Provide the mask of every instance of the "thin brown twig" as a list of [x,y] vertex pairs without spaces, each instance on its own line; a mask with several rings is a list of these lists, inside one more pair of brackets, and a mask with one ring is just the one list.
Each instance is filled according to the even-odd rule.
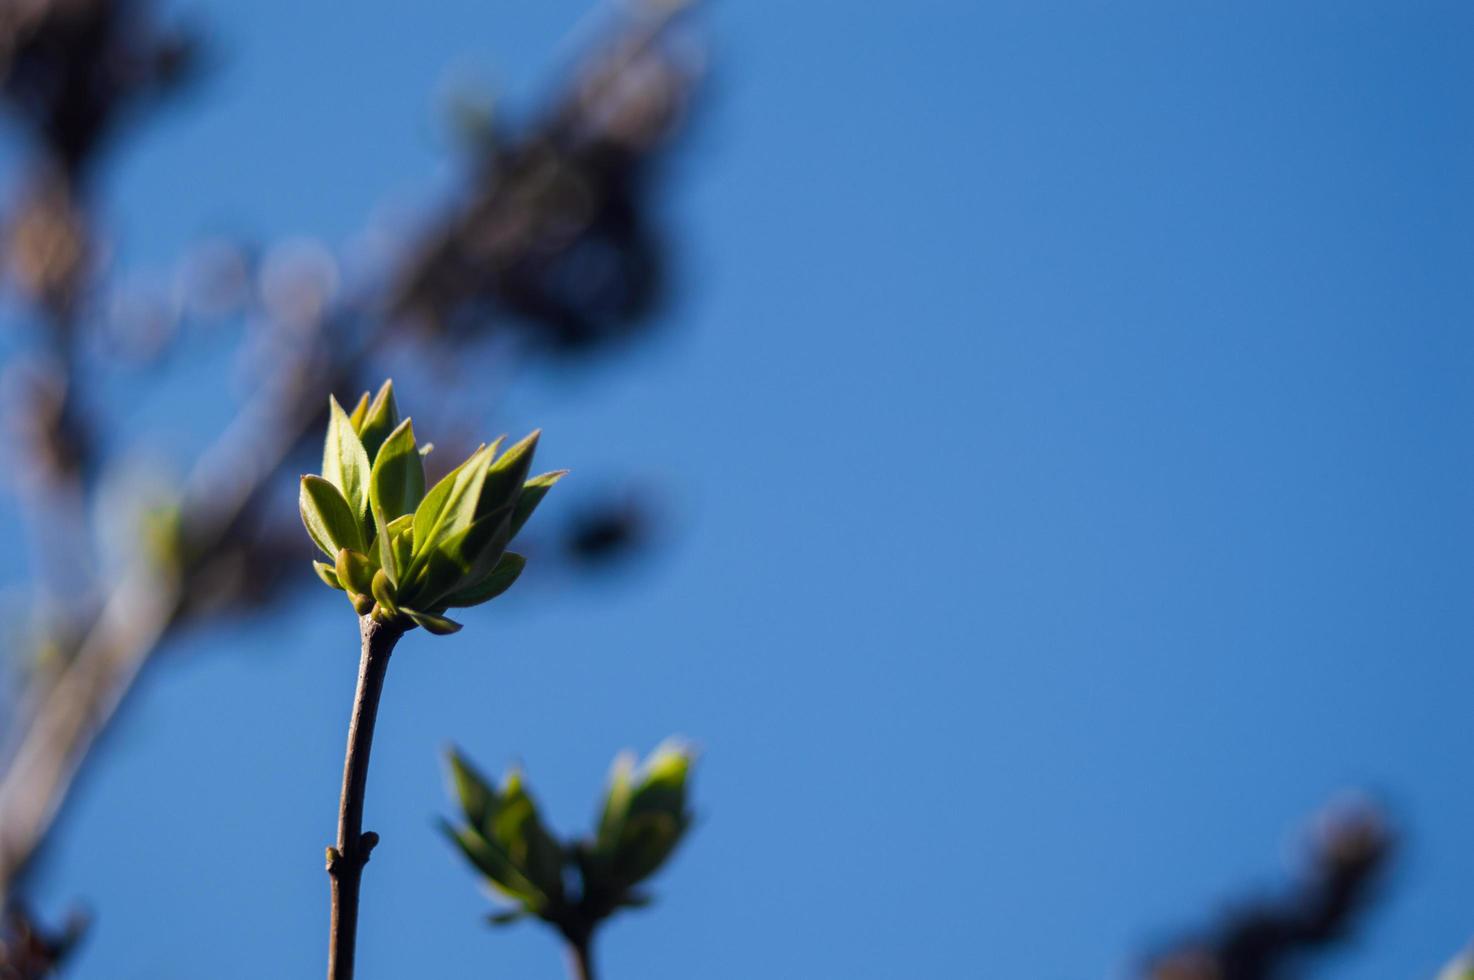
[[381,693],[391,654],[403,631],[367,616],[361,618],[361,661],[346,747],[336,846],[328,848],[327,868],[331,883],[331,911],[328,980],[351,980],[354,974],[356,933],[362,872],[378,839],[377,834],[362,832],[362,820],[373,735]]
[[592,951],[592,932],[581,937],[569,939],[570,967],[573,980],[596,980],[596,971]]

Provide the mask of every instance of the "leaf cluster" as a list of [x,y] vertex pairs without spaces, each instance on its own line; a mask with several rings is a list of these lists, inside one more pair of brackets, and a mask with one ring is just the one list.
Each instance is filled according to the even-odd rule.
[[408,628],[417,625],[437,634],[454,633],[461,625],[443,615],[449,609],[479,605],[505,592],[519,577],[526,559],[506,548],[565,470],[528,477],[540,432],[535,431],[502,452],[503,439],[484,445],[427,491],[423,457],[433,447],[417,445],[411,418],[400,418],[391,382],[387,380],[372,399],[365,392],[350,414],[332,397],[321,475],[303,475],[298,505],[309,536],[330,560],[313,562],[318,575],[328,586],[345,592],[357,613]]
[[507,773],[499,787],[486,779],[458,751],[449,753],[450,771],[464,820],[459,826],[445,821],[443,828],[469,861],[511,905],[490,918],[499,925],[530,917],[541,919],[566,933],[586,935],[621,908],[645,906],[651,900],[639,887],[666,863],[693,822],[686,795],[695,753],[683,743],[669,740],[638,765],[628,752],[616,758],[594,835],[561,843],[547,829],[518,769]]

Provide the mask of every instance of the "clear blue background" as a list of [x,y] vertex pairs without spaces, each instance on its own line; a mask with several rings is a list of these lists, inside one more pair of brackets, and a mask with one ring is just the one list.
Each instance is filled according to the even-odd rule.
[[[654,471],[679,515],[654,557],[603,583],[537,575],[449,641],[411,635],[390,671],[367,815],[385,841],[368,872],[361,959],[364,978],[560,977],[553,939],[533,926],[495,933],[478,924],[489,903],[431,825],[447,809],[438,752],[453,739],[490,768],[520,759],[558,827],[586,825],[612,752],[683,732],[702,744],[699,832],[659,885],[660,906],[615,922],[600,949],[609,978],[1099,977],[1121,975],[1144,947],[1207,918],[1223,899],[1285,879],[1305,817],[1348,786],[1380,792],[1410,835],[1383,904],[1355,947],[1323,968],[1337,978],[1427,977],[1474,932],[1468,885],[1474,874],[1474,383],[1474,8],[1457,0],[824,3],[715,3],[706,17],[717,73],[668,206],[682,236],[680,301],[665,338],[572,381],[542,369],[522,380],[497,428],[546,427],[543,461],[589,473]],[[356,653],[346,608],[303,573],[304,595],[269,622],[192,633],[175,641],[84,785],[46,874],[48,908],[85,896],[99,916],[74,976],[118,980],[319,976],[325,952],[325,875]],[[446,139],[433,118],[449,65],[499,80],[516,106],[556,73],[585,4],[459,0],[434,4],[203,0],[174,5],[213,27],[219,67],[198,95],[125,149],[106,192],[125,268],[160,269],[211,229],[349,240],[385,199],[429,203],[448,180]]]

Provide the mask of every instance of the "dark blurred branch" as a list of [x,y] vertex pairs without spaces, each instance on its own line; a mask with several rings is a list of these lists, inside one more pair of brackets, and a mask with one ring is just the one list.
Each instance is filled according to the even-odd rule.
[[42,980],[55,974],[78,944],[86,928],[86,919],[79,914],[74,914],[60,931],[50,932],[39,926],[24,907],[17,904],[7,909],[0,927],[0,980]]
[[1149,980],[1274,980],[1294,975],[1292,971],[1307,954],[1324,952],[1350,936],[1380,882],[1394,843],[1381,815],[1365,807],[1328,811],[1318,829],[1305,879],[1287,896],[1248,903],[1236,908],[1206,935],[1186,940],[1154,959],[1144,973]]

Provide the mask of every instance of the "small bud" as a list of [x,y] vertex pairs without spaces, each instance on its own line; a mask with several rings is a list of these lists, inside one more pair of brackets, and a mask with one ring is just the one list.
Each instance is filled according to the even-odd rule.
[[345,590],[340,579],[333,566],[330,566],[322,562],[314,561],[313,564],[314,569],[320,579],[331,588],[341,590]]
[[363,554],[345,548],[339,550],[336,558],[335,569],[337,580],[349,590],[356,593],[365,594],[371,592],[375,568],[372,562]]

